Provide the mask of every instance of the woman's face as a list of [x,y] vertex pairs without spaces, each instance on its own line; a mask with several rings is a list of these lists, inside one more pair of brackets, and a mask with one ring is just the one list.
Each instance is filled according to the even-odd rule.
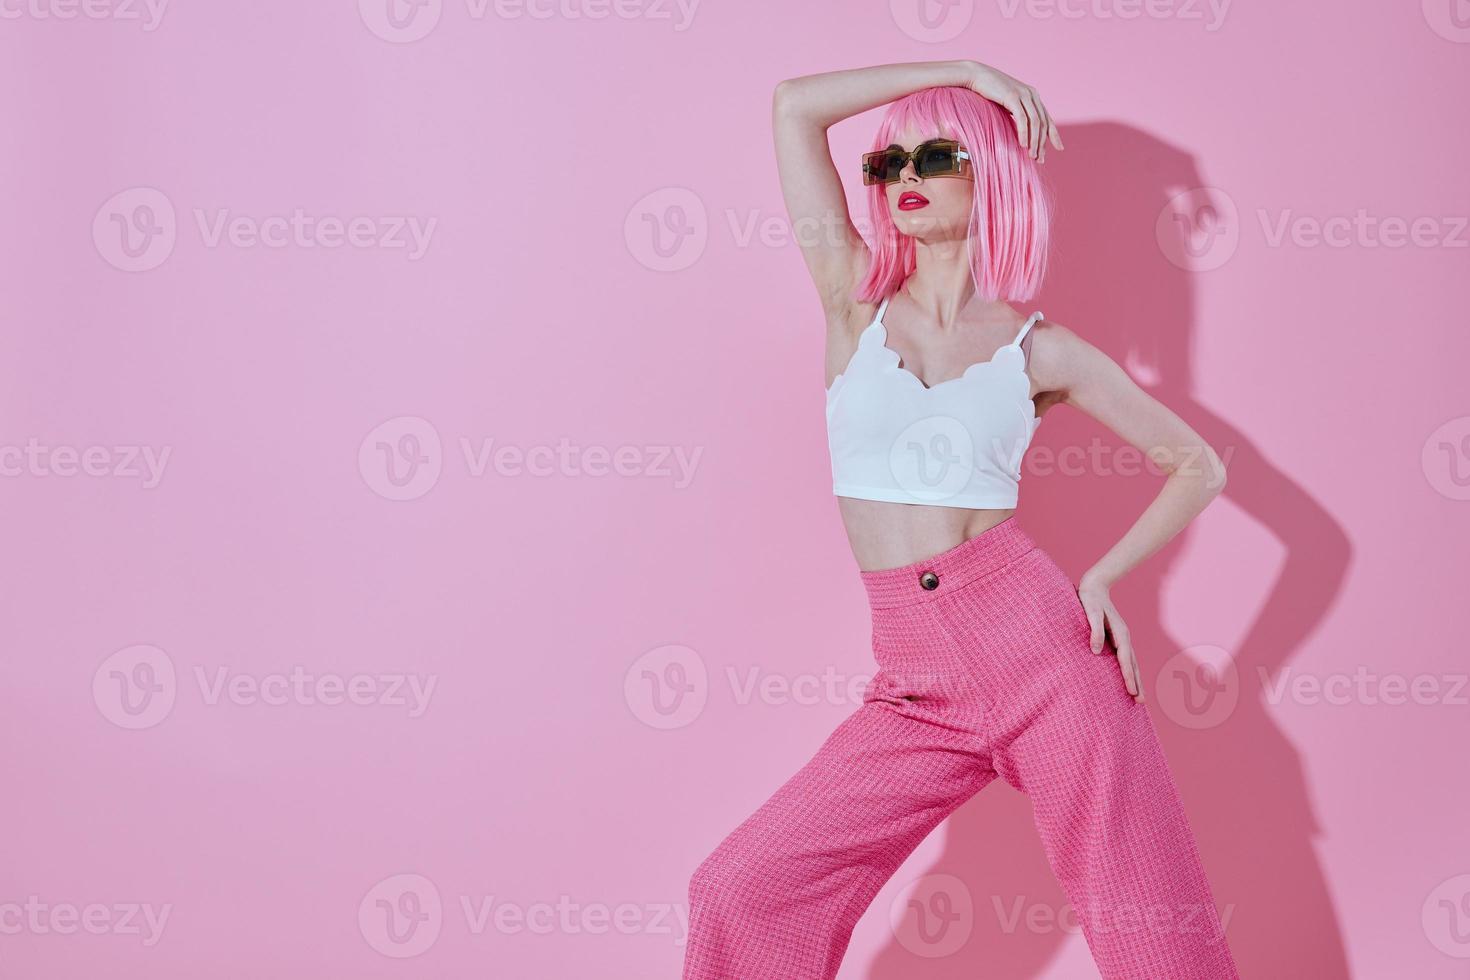
[[[961,175],[924,177],[917,176],[914,163],[910,160],[906,162],[898,180],[884,187],[890,215],[899,232],[927,242],[962,239],[966,236],[973,204],[974,183],[970,167],[966,165]],[[904,151],[911,151],[922,142],[939,137],[937,133],[916,131],[910,128],[897,135],[894,140]]]

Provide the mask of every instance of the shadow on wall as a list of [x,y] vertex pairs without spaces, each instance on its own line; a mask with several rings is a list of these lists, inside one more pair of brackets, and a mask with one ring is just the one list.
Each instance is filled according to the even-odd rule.
[[[1343,580],[1351,551],[1345,532],[1321,506],[1259,453],[1243,434],[1196,402],[1191,372],[1195,309],[1192,273],[1166,258],[1155,232],[1157,218],[1175,195],[1206,183],[1190,155],[1125,125],[1096,123],[1061,126],[1068,150],[1049,152],[1042,171],[1058,197],[1054,260],[1045,293],[1035,305],[1106,352],[1226,456],[1230,474],[1224,494],[1279,539],[1286,556],[1262,609],[1233,653],[1240,687],[1234,710],[1219,724],[1191,730],[1160,712],[1161,685],[1194,683],[1182,673],[1157,676],[1163,661],[1190,644],[1164,632],[1158,600],[1167,571],[1191,532],[1185,531],[1121,582],[1114,593],[1143,659],[1150,710],[1189,814],[1239,968],[1245,977],[1310,976],[1327,980],[1348,976],[1341,930],[1314,847],[1315,822],[1298,753],[1263,708],[1257,677],[1282,669],[1330,608]],[[1076,930],[1074,917],[1028,927],[1026,913],[1035,906],[1059,915],[1067,901],[1045,860],[1026,797],[998,780],[943,824],[947,844],[940,859],[921,874],[955,875],[969,887],[975,934],[954,955],[925,959],[890,939],[867,974],[873,980],[1037,976]],[[1088,475],[1025,478],[1021,521],[1074,579],[1127,529],[1160,486],[1158,476],[1115,477]],[[1038,434],[1037,446],[1124,445],[1080,411],[1052,408]],[[1164,224],[1178,231],[1180,248],[1207,248],[1220,216],[1193,210]],[[1182,692],[1203,704],[1208,692]]]

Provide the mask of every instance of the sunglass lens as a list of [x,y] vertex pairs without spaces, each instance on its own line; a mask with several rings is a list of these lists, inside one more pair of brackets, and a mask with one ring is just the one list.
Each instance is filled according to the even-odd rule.
[[874,152],[866,158],[868,165],[868,174],[871,181],[879,183],[887,183],[897,178],[904,161],[898,158],[898,155],[890,151]]
[[945,143],[938,143],[924,148],[919,155],[916,165],[916,169],[921,176],[928,176],[955,172],[956,159],[953,145]]

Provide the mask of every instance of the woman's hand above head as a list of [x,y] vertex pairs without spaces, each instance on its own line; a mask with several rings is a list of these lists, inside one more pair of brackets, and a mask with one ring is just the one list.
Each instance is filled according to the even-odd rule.
[[1033,159],[1044,162],[1047,140],[1059,151],[1064,148],[1055,124],[1035,88],[983,63],[973,62],[972,76],[968,83],[969,88],[1009,111],[1016,123],[1019,141]]
[[826,72],[784,79],[776,85],[772,98],[772,125],[779,178],[792,230],[822,301],[829,325],[868,321],[874,304],[856,304],[851,295],[870,267],[871,257],[868,245],[852,223],[840,171],[846,170],[859,177],[858,159],[846,160],[840,169],[833,161],[827,130],[837,122],[929,87],[971,87],[980,66],[971,60],[954,60],[889,64]]

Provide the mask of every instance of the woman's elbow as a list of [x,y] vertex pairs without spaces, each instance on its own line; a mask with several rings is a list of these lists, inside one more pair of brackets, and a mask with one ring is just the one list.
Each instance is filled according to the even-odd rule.
[[774,116],[788,116],[794,113],[798,101],[797,96],[799,79],[793,78],[787,78],[778,82],[774,88],[772,98],[772,111]]
[[1227,480],[1227,469],[1223,459],[1212,446],[1204,443],[1202,456],[1204,461],[1203,472],[1206,487],[1210,490],[1213,495],[1218,495],[1225,488]]

